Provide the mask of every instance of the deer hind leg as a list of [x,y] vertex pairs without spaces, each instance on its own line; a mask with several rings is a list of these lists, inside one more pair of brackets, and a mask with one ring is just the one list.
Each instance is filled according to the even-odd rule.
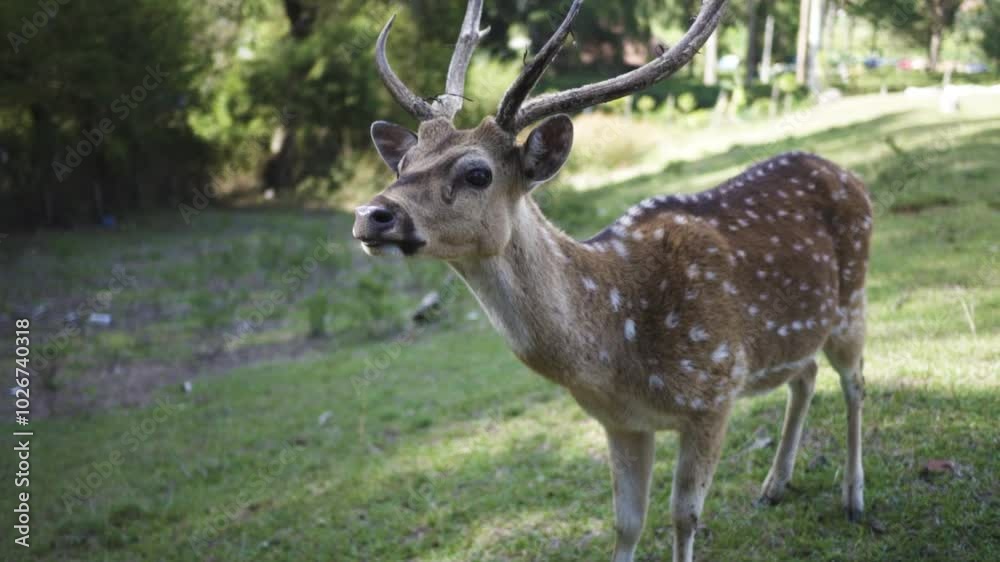
[[844,333],[831,336],[824,348],[825,354],[840,377],[841,385],[847,408],[847,456],[843,484],[843,503],[848,519],[852,521],[859,521],[863,515],[864,505],[864,473],[862,459],[862,408],[865,395],[863,371],[863,354],[864,324],[863,320],[856,320]]
[[654,434],[650,432],[631,432],[607,429],[613,485],[614,499],[616,540],[613,558],[613,562],[632,562],[634,554],[644,523],[648,502],[649,490],[654,454]]
[[694,538],[702,512],[704,501],[712,481],[719,459],[729,413],[722,413],[709,420],[698,420],[681,431],[679,453],[674,473],[672,491],[671,504],[674,532],[673,562],[693,562]]
[[815,360],[806,366],[788,382],[788,396],[781,440],[770,470],[762,486],[760,502],[773,505],[780,502],[792,477],[797,454],[807,413],[814,393],[817,368]]

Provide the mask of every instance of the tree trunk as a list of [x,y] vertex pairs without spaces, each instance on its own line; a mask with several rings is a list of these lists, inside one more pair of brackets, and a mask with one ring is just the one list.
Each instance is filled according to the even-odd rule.
[[763,83],[767,85],[770,81],[772,62],[772,53],[773,45],[775,20],[773,15],[769,13],[766,18],[765,27],[764,43],[761,63],[760,78]]
[[758,4],[756,0],[748,0],[747,5],[747,34],[746,55],[745,59],[746,65],[744,83],[745,88],[749,88],[756,74],[757,58],[756,54],[757,32],[757,18]]
[[718,84],[718,35],[719,31],[718,27],[710,36],[705,44],[705,61],[703,79],[703,84],[707,86],[713,86]]
[[[263,178],[265,186],[277,189],[292,188],[296,182],[295,165],[296,155],[295,146],[297,131],[294,124],[285,119],[283,107],[283,114],[279,116],[279,122],[271,136],[271,155],[265,164]],[[307,38],[312,32],[317,10],[315,6],[299,0],[284,0],[285,13],[290,25],[290,34],[294,41],[301,41]]]
[[810,8],[812,0],[800,0],[799,24],[797,38],[796,63],[796,80],[799,85],[803,85],[806,83],[807,75],[808,40],[809,34],[810,12]]
[[812,5],[810,9],[810,16],[808,40],[807,73],[809,87],[813,94],[818,94],[822,88],[821,82],[820,51],[822,44],[822,29],[824,10],[824,0],[812,0]]
[[943,31],[940,26],[932,23],[932,27],[930,40],[928,48],[928,71],[936,71],[938,68],[942,41]]

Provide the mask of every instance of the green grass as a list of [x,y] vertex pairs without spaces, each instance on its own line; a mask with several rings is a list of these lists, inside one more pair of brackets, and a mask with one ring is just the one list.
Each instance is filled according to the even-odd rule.
[[[167,405],[36,421],[32,473],[33,556],[14,551],[5,537],[6,559],[63,560],[170,560],[573,561],[607,559],[613,540],[608,461],[601,429],[561,391],[520,365],[484,320],[453,313],[448,324],[400,339],[373,339],[293,362],[265,363],[198,382],[190,395],[163,389],[157,397]],[[764,145],[744,145],[697,160],[674,162],[663,172],[584,192],[559,189],[545,199],[545,207],[570,231],[585,236],[644,195],[706,188],[761,156],[793,148],[809,149],[852,167],[869,180],[878,205],[871,271],[865,436],[867,524],[849,525],[839,508],[839,482],[844,455],[845,413],[835,374],[823,364],[790,496],[779,507],[757,508],[753,503],[775,450],[749,447],[758,435],[779,437],[784,391],[738,402],[697,542],[698,560],[1000,560],[1000,474],[998,470],[1000,391],[1000,110],[994,102],[969,107],[952,119],[927,111],[886,113],[876,119]],[[670,550],[669,488],[677,438],[659,434],[652,505],[637,560],[663,560]],[[416,287],[434,286],[440,270],[382,261],[375,267],[412,280],[382,279],[416,305]],[[958,474],[921,475],[921,467],[930,459],[949,459],[961,466]],[[123,333],[100,343],[121,354],[132,353],[136,343]],[[92,484],[67,504],[67,491],[93,471]],[[3,474],[13,473],[9,451],[0,457]],[[385,289],[355,280],[380,299]],[[99,469],[113,458],[119,461],[105,477]],[[14,497],[8,478],[3,497]]]

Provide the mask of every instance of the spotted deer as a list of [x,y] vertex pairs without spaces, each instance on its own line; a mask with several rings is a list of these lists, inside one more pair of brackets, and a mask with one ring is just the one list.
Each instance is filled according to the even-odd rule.
[[[650,62],[618,77],[578,88],[528,99],[539,77],[561,49],[582,2],[575,0],[553,35],[527,63],[502,100],[496,113],[471,130],[457,130],[451,122],[462,105],[466,70],[474,47],[487,30],[480,30],[482,0],[470,0],[447,76],[446,95],[433,99],[420,98],[402,83],[385,58],[392,18],[376,41],[377,70],[392,96],[421,123],[416,133],[386,122],[375,122],[370,130],[377,151],[396,175],[395,181],[356,212],[353,234],[369,255],[424,256],[443,260],[463,278],[518,358],[536,372],[567,389],[580,406],[604,426],[610,450],[616,533],[613,561],[631,562],[644,524],[654,455],[654,431],[673,430],[679,432],[679,453],[672,482],[673,560],[692,561],[694,536],[720,454],[733,400],[788,384],[789,394],[781,440],[760,496],[765,504],[781,501],[790,481],[817,370],[816,356],[821,349],[839,375],[848,410],[847,460],[843,481],[843,502],[849,518],[856,521],[863,511],[862,424],[862,352],[865,330],[865,284],[873,211],[864,185],[853,175],[819,156],[796,152],[763,161],[711,190],[689,195],[665,195],[644,200],[591,239],[577,242],[548,221],[532,198],[532,191],[556,174],[569,156],[574,130],[567,113],[626,96],[665,78],[688,62],[721,20],[726,0],[707,0],[683,39]],[[521,143],[517,133],[541,120]]]

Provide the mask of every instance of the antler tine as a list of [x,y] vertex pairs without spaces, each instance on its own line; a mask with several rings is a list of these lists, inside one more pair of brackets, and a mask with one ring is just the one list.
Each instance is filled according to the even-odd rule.
[[680,41],[660,56],[639,68],[611,79],[577,88],[538,97],[530,100],[519,109],[510,130],[517,131],[549,115],[574,111],[620,98],[645,88],[671,75],[689,62],[717,27],[726,7],[727,0],[704,0],[702,8],[695,22]]
[[393,97],[402,107],[419,120],[423,121],[433,119],[436,115],[434,110],[430,104],[412,92],[399,78],[391,68],[386,57],[386,44],[389,33],[395,19],[395,15],[393,15],[379,34],[376,45],[376,60],[377,70],[382,81]]
[[472,54],[480,40],[489,32],[490,28],[479,29],[483,5],[483,0],[469,0],[456,45],[449,67],[446,83],[446,94],[433,104],[434,108],[449,119],[453,118],[462,107],[467,70],[470,63]]
[[569,32],[573,21],[580,10],[583,0],[574,0],[561,24],[541,49],[522,70],[518,77],[504,95],[500,103],[496,117],[497,124],[504,129],[515,131],[520,130],[516,125],[519,109],[524,101],[533,89],[544,72],[561,49],[565,39]]

